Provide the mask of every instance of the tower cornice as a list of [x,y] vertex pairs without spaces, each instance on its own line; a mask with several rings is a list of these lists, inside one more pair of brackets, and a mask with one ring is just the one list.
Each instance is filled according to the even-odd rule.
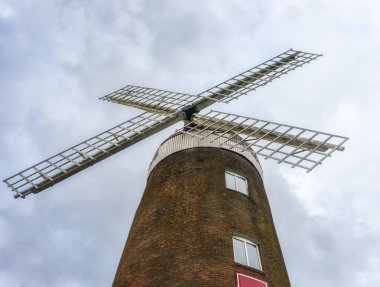
[[257,170],[261,177],[263,177],[263,172],[260,164],[256,156],[255,156],[249,151],[248,151],[244,145],[236,145],[236,142],[228,141],[223,137],[212,134],[206,131],[201,131],[196,138],[187,134],[183,134],[179,133],[173,135],[166,140],[161,144],[156,152],[148,170],[148,178],[154,167],[164,159],[169,156],[179,151],[194,148],[206,147],[217,148],[228,150],[236,153],[242,156],[248,160],[254,167]]

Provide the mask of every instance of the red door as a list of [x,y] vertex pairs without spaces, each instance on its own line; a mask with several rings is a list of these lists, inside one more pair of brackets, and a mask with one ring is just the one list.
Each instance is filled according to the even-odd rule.
[[266,282],[259,280],[249,276],[243,274],[237,273],[237,277],[238,287],[266,287],[268,286]]

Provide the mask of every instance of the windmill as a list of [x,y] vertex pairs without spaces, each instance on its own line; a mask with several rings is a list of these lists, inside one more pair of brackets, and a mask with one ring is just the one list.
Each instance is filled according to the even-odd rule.
[[24,198],[33,193],[37,193],[150,136],[180,121],[184,121],[184,126],[161,144],[149,168],[147,185],[134,219],[115,278],[114,286],[174,286],[249,286],[290,286],[287,274],[262,181],[262,170],[256,155],[310,171],[315,168],[334,152],[344,150],[343,145],[349,138],[317,131],[218,111],[200,112],[216,102],[227,103],[270,82],[279,77],[320,57],[321,55],[291,49],[197,95],[188,94],[129,85],[101,98],[106,101],[134,107],[144,110],[142,114],[61,152],[4,180],[16,198]]

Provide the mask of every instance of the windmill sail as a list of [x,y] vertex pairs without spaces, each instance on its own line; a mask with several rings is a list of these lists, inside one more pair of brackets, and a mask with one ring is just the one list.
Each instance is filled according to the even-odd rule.
[[193,105],[198,112],[216,102],[223,102],[227,103],[259,87],[267,84],[277,78],[320,57],[320,54],[315,54],[298,51],[291,49],[267,61],[233,77],[197,95],[193,95],[182,93],[156,89],[134,86],[129,85],[105,96],[100,99],[141,109],[147,111],[162,114],[170,114],[179,110],[188,105]]
[[167,115],[178,111],[195,101],[198,97],[193,95],[169,91],[129,85],[125,87],[100,98],[101,99],[107,101],[121,104],[141,109],[150,112]]
[[104,159],[173,124],[183,119],[189,120],[192,114],[192,120],[181,132],[203,137],[210,133],[215,134],[217,139],[222,138],[225,144],[237,145],[231,148],[241,147],[254,153],[269,158],[295,166],[311,170],[318,165],[335,150],[343,150],[342,145],[348,138],[333,135],[271,122],[219,112],[212,112],[204,116],[198,115],[193,113],[201,110],[216,102],[228,102],[272,81],[277,78],[320,57],[322,55],[293,50],[289,50],[277,56],[197,95],[188,94],[135,86],[127,86],[101,98],[108,101],[142,109],[146,112],[136,117],[43,161],[4,180],[7,185],[16,193],[14,198],[23,197],[31,193],[37,193]]
[[234,99],[236,99],[245,94],[267,84],[275,79],[280,77],[283,75],[316,59],[323,55],[303,52],[291,49],[269,60],[246,71],[235,76],[230,79],[219,84],[199,94],[200,99],[195,103],[199,111],[215,102],[213,101],[229,102]]
[[285,163],[289,164],[293,167],[299,167],[310,171],[318,165],[335,151],[344,151],[343,145],[349,138],[340,136],[298,127],[226,113],[215,111],[211,111],[205,115],[194,114],[191,122],[187,124],[181,132],[200,138],[204,138],[211,134],[218,136],[210,141],[218,140],[223,145],[228,144],[233,148],[237,148],[250,151],[255,154],[278,161],[278,163]]
[[157,132],[181,120],[178,114],[173,114],[169,116],[163,116],[146,112],[135,117],[106,131],[49,158],[4,180],[4,181],[15,193],[15,198],[21,197],[23,198],[31,193],[37,193],[106,158],[132,145]]

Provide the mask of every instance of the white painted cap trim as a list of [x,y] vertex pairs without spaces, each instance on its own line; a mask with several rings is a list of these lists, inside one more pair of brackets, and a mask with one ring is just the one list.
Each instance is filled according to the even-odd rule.
[[[236,142],[231,142],[231,141],[224,143],[223,142],[222,138],[217,138],[217,136],[212,134],[208,135],[208,134],[207,131],[203,131],[198,135],[202,136],[202,132],[207,134],[205,138],[191,136],[187,134],[181,134],[183,133],[176,134],[169,138],[161,144],[156,153],[152,161],[148,170],[148,177],[155,166],[165,158],[172,154],[182,150],[191,149],[189,148],[208,147],[219,148],[229,150],[241,155],[251,162],[256,169],[259,173],[262,178],[263,175],[262,168],[257,158],[250,152],[246,150],[242,150],[238,147],[244,148],[244,146],[236,146]],[[235,148],[231,148],[232,145]]]

